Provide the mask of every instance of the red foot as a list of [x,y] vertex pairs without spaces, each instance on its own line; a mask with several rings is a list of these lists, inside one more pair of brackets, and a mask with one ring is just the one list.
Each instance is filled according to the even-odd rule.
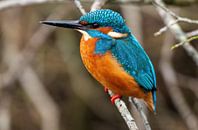
[[112,104],[115,104],[115,100],[118,99],[122,98],[121,97],[121,96],[117,94],[113,96],[112,95],[111,100]]
[[104,89],[105,93],[108,93],[108,88],[105,87]]

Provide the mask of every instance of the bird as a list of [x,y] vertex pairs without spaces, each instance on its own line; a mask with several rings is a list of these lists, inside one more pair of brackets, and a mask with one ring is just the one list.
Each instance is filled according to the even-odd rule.
[[108,9],[101,9],[93,11],[81,16],[78,20],[53,20],[41,21],[42,24],[45,24],[60,27],[72,29],[76,30],[82,33],[82,37],[80,41],[80,52],[82,61],[86,68],[93,77],[100,83],[104,86],[106,90],[110,90],[116,95],[111,98],[113,103],[117,98],[119,98],[122,96],[130,96],[135,98],[142,99],[145,103],[150,111],[155,112],[156,110],[156,92],[157,88],[156,83],[156,76],[155,72],[154,67],[149,57],[141,45],[131,31],[127,25],[125,19],[118,12]]

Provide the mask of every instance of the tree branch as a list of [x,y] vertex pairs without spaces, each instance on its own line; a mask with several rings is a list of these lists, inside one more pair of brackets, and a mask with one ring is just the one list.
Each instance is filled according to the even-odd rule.
[[130,97],[129,98],[129,103],[130,101],[132,105],[133,103],[138,111],[139,112],[144,124],[145,130],[151,130],[151,128],[146,115],[144,112],[142,104],[138,101],[138,99]]
[[[168,28],[170,29],[170,30],[176,38],[177,39],[181,42],[184,42],[184,44],[182,44],[182,46],[192,58],[198,67],[198,53],[194,47],[193,49],[193,45],[192,47],[188,41],[187,43],[187,38],[185,34],[182,30],[180,26],[178,24],[174,24]],[[170,15],[170,14],[160,7],[159,6],[155,6],[159,14],[166,25],[167,26],[171,25],[170,24],[170,23],[174,23],[175,21],[174,17]],[[158,4],[159,5],[164,6],[165,8],[165,6],[162,0],[154,0],[156,4],[157,2]]]
[[194,24],[198,24],[198,20],[194,20],[184,17],[179,16],[169,9],[162,5],[156,2],[153,2],[153,4],[157,7],[159,7],[169,14],[176,19],[175,20],[175,21],[162,28],[157,32],[153,35],[157,36],[160,35],[173,25],[179,22],[184,22]]
[[[138,130],[138,128],[134,119],[131,115],[131,114],[123,101],[119,99],[116,99],[115,102],[115,104],[121,114],[122,117],[125,121],[129,129],[130,130]],[[108,90],[108,95],[109,93],[110,97],[114,96],[114,93],[110,90]]]
[[185,36],[190,37],[198,35],[198,29],[196,30],[194,30],[185,34],[187,35]]
[[95,0],[91,7],[91,11],[97,10],[102,8],[103,5],[108,1],[110,0]]
[[86,12],[81,3],[80,0],[74,0],[74,2],[76,6],[80,11],[84,16],[86,13]]

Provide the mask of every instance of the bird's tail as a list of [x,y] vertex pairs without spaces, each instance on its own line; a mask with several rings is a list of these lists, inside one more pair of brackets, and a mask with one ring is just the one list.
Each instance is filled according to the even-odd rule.
[[154,91],[147,93],[145,97],[144,96],[144,101],[145,101],[147,106],[150,111],[155,112],[156,112],[156,104],[155,106],[156,102],[156,92],[154,89]]

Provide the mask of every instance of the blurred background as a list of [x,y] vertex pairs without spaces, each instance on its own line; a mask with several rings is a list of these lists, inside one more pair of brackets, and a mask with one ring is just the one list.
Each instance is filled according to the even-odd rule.
[[[120,114],[115,106],[111,104],[109,97],[104,91],[100,84],[94,80],[84,67],[81,60],[79,52],[79,43],[81,34],[75,31],[66,29],[52,27],[40,24],[39,21],[49,19],[77,19],[82,15],[72,0],[67,0],[64,2],[47,2],[40,4],[30,4],[26,6],[17,5],[1,9],[4,1],[0,1],[0,130],[122,130],[128,129]],[[157,113],[155,116],[152,112],[147,112],[148,119],[153,130],[196,130],[198,121],[198,70],[195,62],[181,46],[171,51],[172,45],[180,42],[175,37],[169,30],[159,36],[155,37],[154,33],[164,26],[162,19],[153,5],[141,3],[135,4],[132,2],[113,2],[109,1],[103,8],[108,8],[121,13],[130,27],[133,33],[142,44],[153,63],[155,67],[157,78]],[[179,4],[169,0],[167,7],[180,16],[184,16],[193,19],[198,19],[197,10],[198,12],[198,6],[196,2]],[[131,111],[140,129],[144,129],[142,122],[136,109],[130,105],[125,97],[124,99],[128,107]],[[198,28],[198,25],[182,22],[178,24],[186,34]],[[92,3],[88,0],[82,3],[84,8],[88,11]],[[194,40],[190,43],[194,49],[198,49],[198,40]],[[16,0],[6,0],[10,2]]]

